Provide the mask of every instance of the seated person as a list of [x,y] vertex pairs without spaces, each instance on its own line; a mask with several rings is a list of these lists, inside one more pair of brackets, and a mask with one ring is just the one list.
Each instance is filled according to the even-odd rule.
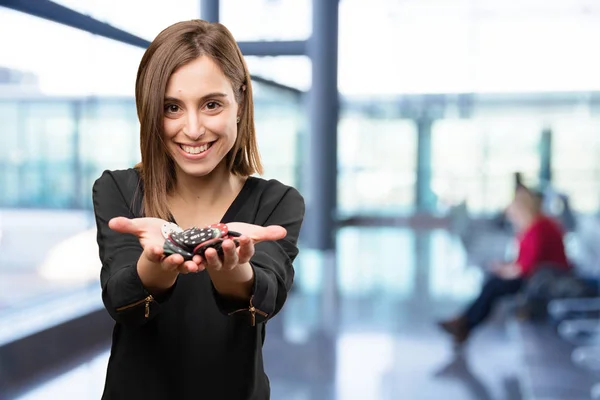
[[551,264],[560,268],[569,268],[564,246],[562,229],[556,222],[541,212],[541,198],[525,187],[519,187],[516,192],[513,200],[506,210],[508,218],[516,229],[519,246],[518,256],[515,261],[508,263],[499,263],[492,268],[492,276],[484,285],[480,294],[462,314],[455,318],[438,323],[441,328],[453,336],[455,344],[461,344],[466,341],[474,328],[486,319],[498,299],[505,295],[517,293],[521,288],[526,280],[531,277],[539,266]]

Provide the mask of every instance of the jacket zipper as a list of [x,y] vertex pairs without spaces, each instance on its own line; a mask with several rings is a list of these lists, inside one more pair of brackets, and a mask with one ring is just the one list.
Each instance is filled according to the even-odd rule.
[[150,304],[153,300],[153,297],[154,296],[150,295],[145,298],[128,305],[117,308],[116,309],[117,312],[131,308],[139,305],[143,303],[145,303],[145,315],[144,313],[145,318],[148,318],[150,312],[149,308]]
[[239,309],[229,313],[229,315],[232,315],[236,313],[244,311],[248,311],[250,313],[251,317],[251,326],[255,326],[256,322],[256,313],[266,318],[268,317],[268,314],[263,311],[256,308],[253,304],[253,300],[254,296],[253,295],[250,299],[248,308],[245,308]]

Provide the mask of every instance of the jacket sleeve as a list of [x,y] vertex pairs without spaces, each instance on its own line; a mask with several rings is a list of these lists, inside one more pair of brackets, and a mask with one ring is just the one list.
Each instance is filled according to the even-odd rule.
[[[113,217],[122,216],[130,218],[136,217],[132,211],[133,195],[136,188],[129,185],[136,185],[135,181],[129,182],[116,172],[106,171],[94,183],[92,191],[93,204],[97,230],[97,239],[102,267],[100,277],[103,303],[111,316],[116,322],[133,326],[139,326],[156,316],[160,308],[160,303],[167,300],[168,294],[160,299],[156,299],[144,288],[137,271],[137,262],[143,250],[136,235],[118,233],[109,228],[108,223]],[[128,196],[129,192],[133,194]]]
[[255,253],[250,262],[254,272],[254,282],[250,302],[244,302],[229,300],[219,295],[213,287],[217,304],[222,312],[242,318],[248,319],[252,325],[264,322],[273,317],[280,311],[284,304],[294,279],[294,270],[293,263],[298,253],[297,243],[305,212],[305,206],[304,199],[297,190],[291,187],[287,187],[284,195],[267,199],[259,209],[255,224],[264,226],[273,225],[283,226],[287,231],[286,237],[280,240],[260,242],[255,245]]

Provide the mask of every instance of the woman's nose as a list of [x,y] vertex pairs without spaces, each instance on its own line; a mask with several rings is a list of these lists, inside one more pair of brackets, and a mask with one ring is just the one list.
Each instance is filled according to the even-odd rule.
[[183,132],[189,139],[196,141],[205,134],[206,129],[202,125],[197,115],[190,115],[187,120],[186,125]]

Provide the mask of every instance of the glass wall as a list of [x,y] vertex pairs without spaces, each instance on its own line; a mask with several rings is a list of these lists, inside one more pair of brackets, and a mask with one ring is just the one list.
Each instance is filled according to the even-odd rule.
[[279,1],[265,0],[220,0],[220,21],[230,29],[237,40],[244,41],[275,40],[303,40],[308,39],[311,33],[311,26],[312,0]]
[[[494,215],[505,208],[513,195],[515,173],[520,172],[526,184],[540,188],[544,185],[543,167],[550,167],[552,188],[568,196],[575,212],[579,214],[594,214],[600,209],[600,110],[600,103],[595,93],[539,93],[462,95],[408,95],[393,97],[347,98],[339,125],[339,177],[338,179],[340,216],[410,216],[415,210],[417,183],[417,161],[422,158],[425,178],[424,185],[429,186],[436,200],[429,212],[443,216],[450,206],[465,201],[471,215]],[[427,124],[418,124],[423,116],[432,121],[430,133]]]
[[29,96],[28,98],[12,99],[0,99],[0,114],[3,120],[8,122],[9,129],[2,129],[2,135],[9,145],[0,150],[4,153],[1,175],[6,188],[0,195],[0,207],[9,208],[74,209],[91,208],[91,185],[104,169],[126,168],[139,160],[138,126],[133,99],[95,98],[66,99],[57,97]]
[[567,116],[556,118],[552,125],[552,169],[553,179],[557,187],[572,195],[572,201],[574,209],[587,213],[596,213],[600,208],[600,116],[584,112],[578,115]]
[[[0,328],[0,341],[34,326],[39,328],[56,322],[57,314],[42,312],[35,314],[34,318],[24,318],[23,310],[31,306],[35,308],[51,304],[61,298],[82,291],[84,298],[97,298],[99,270],[98,250],[95,241],[95,226],[90,210],[91,184],[101,168],[127,167],[136,156],[134,152],[136,121],[132,100],[136,70],[143,50],[100,37],[69,27],[0,7],[0,117],[3,122],[0,127],[1,146],[0,181],[0,270],[0,310],[4,321],[11,321]],[[85,296],[86,290],[94,290],[94,296]],[[85,304],[71,300],[70,305]],[[65,309],[60,318],[69,314]]]
[[[133,96],[135,75],[143,50],[66,26],[1,7],[0,12],[0,34],[2,38],[2,52],[0,52],[0,66],[2,70],[1,97],[13,99],[31,95],[37,98],[41,96],[77,97],[84,96]],[[11,40],[17,36],[20,40]]]
[[[600,188],[598,179],[600,166],[599,147],[600,120],[597,109],[598,103],[591,94],[563,93],[539,93],[527,95],[517,94],[506,96],[500,105],[488,99],[472,106],[472,115],[465,118],[439,118],[434,125],[432,145],[432,188],[441,197],[453,202],[465,200],[471,212],[478,214],[492,214],[501,210],[507,205],[513,190],[515,172],[521,172],[526,184],[539,187],[544,183],[541,177],[543,161],[547,156],[551,174],[551,184],[554,189],[568,196],[574,211],[580,214],[595,214],[600,208]],[[549,140],[549,154],[544,155],[544,140]],[[542,137],[544,130],[548,132],[547,138]]]
[[455,202],[465,200],[472,213],[493,213],[503,209],[510,201],[514,187],[514,172],[521,172],[526,180],[533,181],[538,177],[540,165],[539,144],[543,126],[541,121],[531,118],[516,118],[509,115],[503,116],[466,119],[442,119],[435,122],[432,129],[432,189],[441,201]]
[[338,184],[338,197],[339,213],[341,217],[357,214],[365,214],[374,216],[405,215],[414,210],[415,194],[415,170],[417,151],[417,132],[416,125],[412,120],[381,116],[371,116],[367,113],[352,111],[343,114],[338,126],[338,163],[339,167]]
[[508,93],[600,90],[600,55],[588,50],[596,47],[600,30],[598,2],[579,0],[523,0],[518,2],[495,0],[465,1],[430,0],[425,1],[343,0],[340,4],[340,67],[339,84],[343,93],[355,95],[429,93]]
[[[69,209],[80,208],[91,209],[91,186],[104,169],[118,169],[131,167],[140,160],[139,149],[139,127],[133,98],[118,99],[106,97],[70,99],[43,97],[25,99],[0,99],[0,118],[6,122],[1,133],[6,145],[1,148],[0,176],[5,188],[0,194],[0,207],[15,208]],[[298,164],[297,144],[301,130],[299,96],[291,92],[273,90],[260,83],[254,83],[256,89],[256,123],[260,148],[265,166],[265,177],[271,177],[295,186]]]
[[150,41],[163,29],[169,25],[179,21],[192,19],[200,17],[200,0],[171,0],[168,4],[161,2],[154,2],[143,0],[129,0],[125,1],[115,0],[57,0],[55,2],[123,30]]
[[[423,151],[418,157],[414,154],[406,161],[419,159],[424,186],[430,185],[439,202],[432,212],[443,212],[449,203],[465,199],[469,204],[469,210],[477,214],[495,213],[507,204],[512,189],[514,172],[520,171],[529,183],[538,183],[542,159],[541,132],[548,127],[553,131],[551,156],[554,185],[570,196],[576,211],[588,213],[598,210],[597,114],[588,108],[588,102],[600,88],[600,56],[587,50],[596,47],[600,31],[598,8],[596,2],[524,0],[518,3],[494,0],[478,1],[454,1],[434,0],[410,2],[343,0],[339,8],[339,88],[344,97],[360,102],[364,108],[381,110],[385,118],[417,121],[424,117],[433,119],[430,147],[427,133],[421,143]],[[372,186],[360,184],[364,192],[351,191],[349,181],[358,182],[358,172],[349,169],[365,166],[340,164],[340,206],[344,212],[371,215],[375,204],[379,207],[383,202],[364,198],[378,197],[383,189],[378,182],[392,182],[382,166],[380,177],[368,179]],[[415,199],[413,186],[406,186],[403,199],[393,198],[396,210],[384,205],[376,211],[401,215],[412,211],[404,206],[408,198]],[[450,106],[441,110],[424,102],[412,108],[411,100],[420,96],[438,97]],[[408,138],[405,129],[397,127],[398,139],[389,140],[390,149]],[[448,108],[462,108],[459,96],[473,97],[466,114]],[[345,146],[344,132],[350,131],[346,123],[350,117],[345,117],[340,124],[340,146]],[[410,174],[413,184],[417,164],[412,162]],[[478,95],[489,96],[491,101],[478,102]],[[389,160],[380,151],[382,164],[389,165]],[[348,160],[340,149],[340,158]],[[297,68],[292,75],[302,72]]]
[[254,82],[253,86],[255,98],[255,120],[260,153],[263,161],[264,169],[263,178],[274,179],[301,189],[300,169],[301,156],[304,140],[304,134],[306,130],[302,98],[299,92],[274,87],[264,83]]

